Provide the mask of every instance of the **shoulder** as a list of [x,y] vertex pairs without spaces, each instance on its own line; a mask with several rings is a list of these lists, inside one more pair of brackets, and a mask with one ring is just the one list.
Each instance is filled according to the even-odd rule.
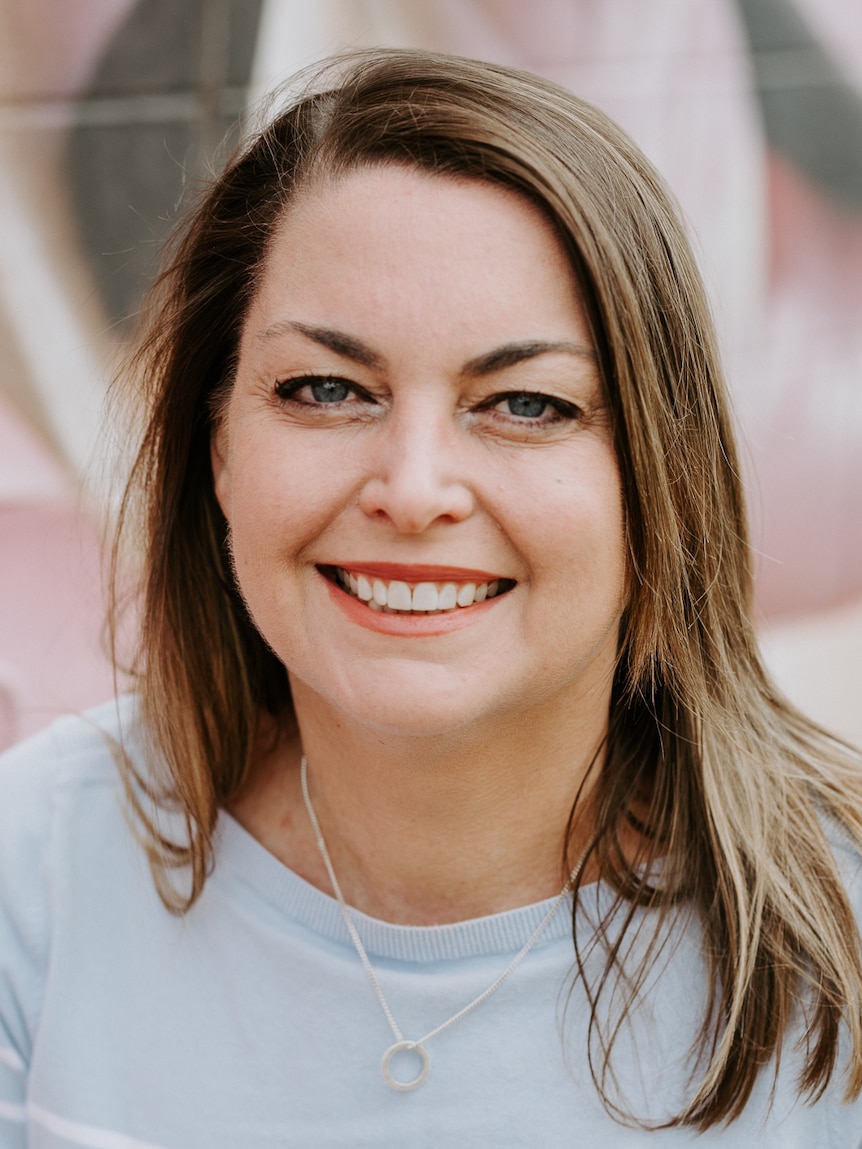
[[135,756],[137,709],[135,701],[131,695],[77,716],[64,717],[0,756],[0,915],[15,921],[26,937],[37,933],[36,914],[47,912],[57,885],[83,852],[103,847],[114,832],[124,832],[123,786],[116,762],[118,747]]
[[[121,802],[122,786],[114,755],[121,742],[133,754],[136,706],[130,696],[85,713],[60,719],[49,727],[0,755],[0,913],[8,926],[11,920],[23,938],[32,940],[38,932],[38,915],[47,913],[56,879],[82,848],[104,842],[107,829],[124,821]],[[68,842],[76,842],[76,849],[69,852]]]
[[135,706],[128,698],[76,717],[65,718],[0,755],[0,1046],[7,1069],[15,1058],[27,1062],[37,1023],[53,939],[57,907],[66,903],[67,886],[77,871],[80,851],[97,848],[124,822],[119,798],[122,788],[111,748],[133,725]]
[[7,913],[16,905],[35,905],[34,885],[49,881],[56,836],[66,822],[74,821],[81,837],[93,831],[86,812],[89,807],[100,804],[96,795],[102,794],[121,817],[117,796],[122,786],[116,766],[115,750],[121,743],[128,748],[136,722],[136,704],[130,696],[82,714],[63,718],[0,755],[0,909]]
[[136,704],[131,695],[79,715],[65,717],[0,755],[0,859],[8,858],[10,842],[21,846],[26,839],[44,838],[57,805],[93,788],[115,788],[118,783],[115,752],[120,743],[127,746],[136,726]]
[[14,778],[23,772],[31,780],[37,775],[62,773],[68,763],[75,762],[79,770],[90,764],[98,769],[99,765],[111,760],[110,747],[116,741],[127,738],[136,730],[138,722],[138,707],[136,695],[127,694],[86,711],[61,717],[40,731],[0,753],[0,785],[15,785]]

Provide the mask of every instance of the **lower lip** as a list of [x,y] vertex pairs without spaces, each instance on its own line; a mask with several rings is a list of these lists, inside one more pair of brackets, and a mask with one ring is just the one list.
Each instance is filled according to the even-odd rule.
[[350,620],[370,630],[380,633],[400,636],[417,637],[443,635],[469,625],[497,604],[504,596],[494,597],[451,612],[430,615],[389,613],[373,610],[329,580],[324,579],[329,592],[334,601]]

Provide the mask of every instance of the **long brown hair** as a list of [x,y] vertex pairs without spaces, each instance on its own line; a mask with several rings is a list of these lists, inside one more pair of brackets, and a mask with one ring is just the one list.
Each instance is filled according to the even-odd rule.
[[[708,968],[703,1078],[676,1121],[703,1129],[741,1114],[761,1067],[777,1059],[790,1022],[804,1009],[805,1055],[799,1090],[816,1098],[837,1070],[839,1030],[846,1024],[850,1039],[848,1097],[862,1090],[862,965],[858,932],[823,825],[831,820],[856,845],[862,844],[862,785],[855,755],[802,718],[778,695],[761,667],[751,623],[751,562],[737,455],[709,311],[690,247],[662,180],[626,135],[601,113],[558,86],[508,68],[424,53],[378,50],[333,61],[227,165],[179,232],[153,299],[148,332],[132,367],[146,413],[141,446],[123,502],[114,558],[135,530],[143,541],[137,686],[160,775],[123,758],[124,777],[160,891],[169,907],[181,913],[194,902],[206,881],[218,811],[236,795],[250,766],[262,712],[288,722],[292,713],[286,671],[248,619],[226,557],[226,525],[214,497],[208,452],[213,424],[231,384],[239,334],[272,229],[292,199],[319,179],[366,164],[393,163],[502,185],[531,199],[554,222],[581,285],[612,413],[624,489],[631,597],[623,627],[604,758],[597,784],[593,853],[624,917],[598,979],[587,979],[583,955],[575,951],[594,1008],[624,967],[631,1004],[656,954],[649,946],[636,971],[624,961],[646,906],[668,920],[680,904],[697,909]],[[590,1045],[592,1073],[609,1106],[609,1045],[600,1035]],[[178,842],[159,831],[159,812],[169,803],[185,816],[188,838]],[[641,830],[637,857],[621,845],[632,823]],[[181,894],[172,879],[181,866],[190,879]]]

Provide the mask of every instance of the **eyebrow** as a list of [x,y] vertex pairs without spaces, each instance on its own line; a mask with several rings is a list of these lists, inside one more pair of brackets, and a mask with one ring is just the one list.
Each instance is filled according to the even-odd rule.
[[282,335],[296,332],[325,347],[342,357],[373,369],[382,369],[386,362],[375,352],[360,340],[343,332],[328,328],[304,324],[298,321],[284,320],[272,324],[258,335],[258,340],[265,340]]
[[[476,378],[494,373],[547,354],[566,354],[587,359],[595,364],[597,358],[593,349],[587,345],[568,341],[533,340],[509,343],[470,360],[464,365],[462,372],[465,376]],[[295,320],[282,320],[271,325],[258,334],[258,339],[265,340],[289,333],[298,333],[343,357],[375,370],[385,368],[385,360],[358,338],[334,329],[305,324]]]
[[507,344],[492,351],[468,361],[463,368],[463,373],[472,377],[479,377],[514,366],[531,359],[548,354],[569,354],[596,362],[596,354],[589,346],[568,341],[525,341]]

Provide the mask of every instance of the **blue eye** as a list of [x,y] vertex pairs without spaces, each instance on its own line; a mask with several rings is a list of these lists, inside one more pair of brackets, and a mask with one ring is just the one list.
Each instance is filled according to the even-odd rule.
[[340,377],[323,375],[318,376],[306,375],[279,382],[275,387],[275,393],[280,400],[301,406],[312,407],[342,404],[364,394],[356,385]]
[[494,412],[497,419],[501,419],[512,428],[519,428],[521,433],[544,431],[560,426],[581,417],[581,411],[575,404],[539,391],[514,391],[491,396],[481,405],[481,409]]
[[506,396],[506,401],[510,414],[522,418],[529,418],[533,419],[540,418],[545,412],[549,402],[548,398],[542,394],[532,393],[519,393]]
[[334,378],[320,378],[308,384],[309,390],[314,400],[320,403],[330,403],[341,402],[348,398],[351,392],[347,383],[342,380]]

